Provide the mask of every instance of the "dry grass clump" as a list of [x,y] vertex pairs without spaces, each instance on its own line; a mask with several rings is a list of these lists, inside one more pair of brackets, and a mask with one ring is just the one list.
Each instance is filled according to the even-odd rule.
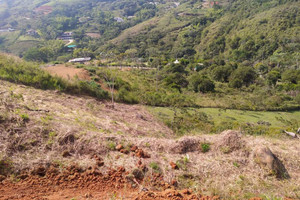
[[184,137],[180,139],[172,146],[171,145],[170,149],[172,153],[180,154],[184,154],[190,152],[198,151],[200,147],[200,143],[199,138],[191,137]]
[[217,140],[215,144],[215,148],[220,150],[224,153],[230,153],[234,151],[238,150],[244,147],[245,146],[245,142],[242,139],[242,135],[239,131],[229,130],[228,130],[221,133],[218,140]]

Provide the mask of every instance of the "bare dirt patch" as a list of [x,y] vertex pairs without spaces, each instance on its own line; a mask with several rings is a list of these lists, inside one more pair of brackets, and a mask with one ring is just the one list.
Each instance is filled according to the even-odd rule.
[[86,35],[92,38],[99,38],[102,36],[98,33],[94,33],[90,32],[91,33],[86,33]]
[[81,80],[91,80],[91,79],[87,70],[80,68],[68,67],[64,65],[54,65],[56,66],[52,66],[44,68],[47,71],[51,74],[54,75],[56,75],[63,78],[69,80],[73,80],[71,79],[77,78]]

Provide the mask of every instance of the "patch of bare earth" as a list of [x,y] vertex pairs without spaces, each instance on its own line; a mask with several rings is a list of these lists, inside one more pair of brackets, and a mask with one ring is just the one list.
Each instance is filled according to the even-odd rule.
[[[98,101],[90,97],[65,95],[56,91],[43,91],[21,85],[12,84],[4,81],[0,81],[0,183],[0,199],[142,199],[219,199],[249,199],[253,197],[300,199],[300,141],[286,137],[279,139],[273,138],[248,136],[238,131],[226,131],[218,135],[209,135],[187,136],[177,139],[170,129],[151,115],[142,105],[115,104],[115,109],[111,108],[109,102]],[[209,144],[209,151],[203,151],[203,144]]]
[[82,68],[75,68],[71,66],[61,65],[57,65],[53,66],[47,67],[44,69],[50,73],[50,74],[58,76],[68,80],[73,80],[71,79],[77,78],[81,80],[91,80],[90,76],[88,71]]
[[86,33],[86,35],[92,38],[99,38],[102,36],[98,33],[94,33],[90,32],[91,33]]

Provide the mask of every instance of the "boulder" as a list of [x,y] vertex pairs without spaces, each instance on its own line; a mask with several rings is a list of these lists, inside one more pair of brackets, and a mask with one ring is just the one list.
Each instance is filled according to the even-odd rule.
[[143,180],[145,175],[144,176],[144,172],[142,170],[138,169],[134,169],[132,172],[132,174],[134,177],[135,178],[139,180]]
[[172,162],[170,162],[170,164],[171,168],[175,170],[179,169],[176,163]]
[[259,164],[261,168],[265,169],[268,173],[270,175],[274,175],[278,178],[281,179],[290,178],[290,177],[286,169],[283,164],[278,158],[275,154],[273,154],[271,150],[268,147],[260,146],[256,148],[254,154],[254,161],[258,164]]
[[2,175],[0,175],[0,182],[1,182],[6,179],[6,177]]
[[118,151],[122,150],[124,147],[122,146],[124,145],[118,144],[115,149]]

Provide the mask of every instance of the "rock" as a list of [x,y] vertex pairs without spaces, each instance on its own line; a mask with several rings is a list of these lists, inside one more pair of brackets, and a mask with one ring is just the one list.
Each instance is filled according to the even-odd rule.
[[230,153],[234,151],[238,150],[245,146],[245,142],[242,140],[242,136],[240,132],[239,131],[229,130],[228,130],[221,132],[219,140],[217,141],[215,145],[217,149],[219,149],[224,153]]
[[97,160],[96,163],[97,166],[100,167],[104,166],[104,162],[100,160]]
[[92,198],[93,197],[92,194],[88,193],[87,192],[84,196],[86,197],[84,198]]
[[176,186],[178,185],[178,182],[176,180],[172,180],[171,183],[171,185]]
[[142,165],[142,161],[140,159],[137,164],[138,166]]
[[256,163],[260,165],[260,167],[261,167],[268,171],[270,175],[274,175],[278,178],[281,179],[286,178],[290,178],[290,177],[286,169],[282,163],[277,157],[277,156],[272,153],[272,152],[268,147],[260,146],[255,149],[254,155],[254,159]]
[[123,145],[119,144],[118,144],[115,149],[118,151],[119,151],[124,148]]
[[139,148],[137,146],[133,146],[133,148],[132,146],[130,150],[133,152],[134,152]]
[[22,174],[18,176],[17,177],[17,178],[23,180],[27,178],[29,176],[26,174]]
[[37,175],[42,177],[46,175],[46,171],[45,167],[41,166],[40,166],[36,168],[30,173],[33,175]]
[[129,151],[126,149],[121,149],[120,152],[124,154],[129,154]]
[[6,178],[5,176],[1,175],[0,176],[0,182],[4,181]]
[[192,191],[189,189],[185,189],[181,192],[184,194],[188,195],[192,194]]
[[140,158],[150,158],[150,155],[142,150],[143,149],[138,149],[135,151],[135,155]]
[[179,169],[176,163],[172,162],[170,162],[170,164],[171,168],[175,170]]
[[139,180],[143,180],[144,178],[144,174],[142,170],[138,169],[134,169],[132,172],[133,176],[137,179]]
[[64,151],[62,155],[64,158],[72,156],[71,155],[69,151],[68,151]]

